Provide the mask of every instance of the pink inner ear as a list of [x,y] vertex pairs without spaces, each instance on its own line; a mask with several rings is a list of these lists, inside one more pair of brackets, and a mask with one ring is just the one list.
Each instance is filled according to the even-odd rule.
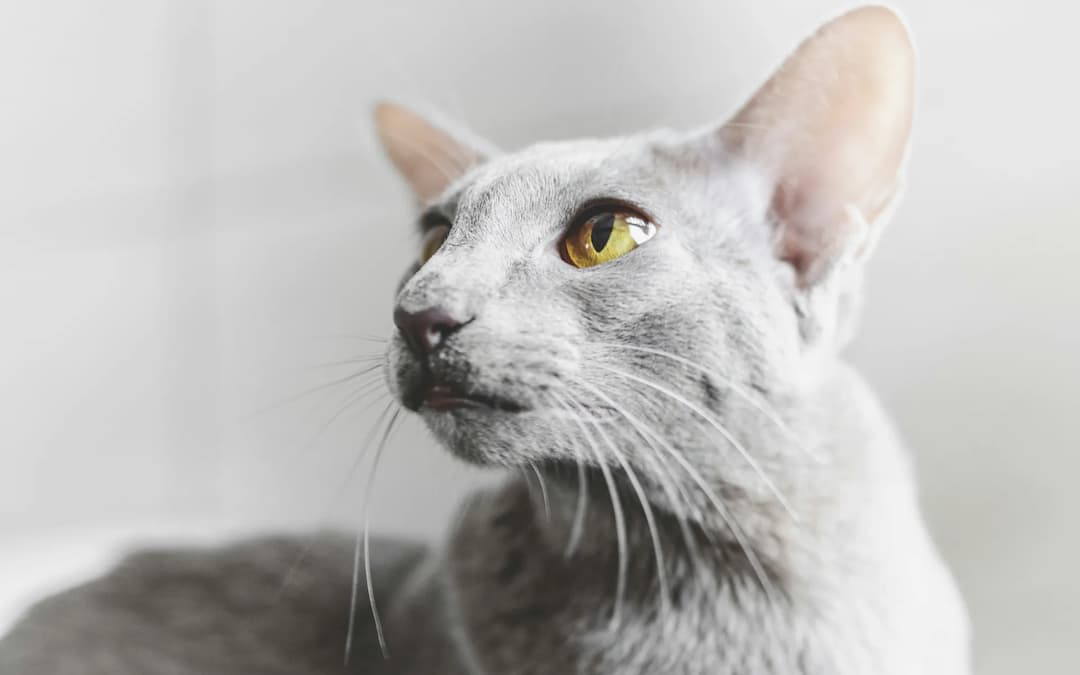
[[447,131],[400,105],[389,103],[381,103],[376,106],[374,117],[378,135],[389,157],[422,203],[428,203],[438,198],[448,186],[468,170],[482,161],[482,155],[470,145],[458,139]]
[[[818,188],[814,180],[806,180],[796,187],[788,187],[787,183],[782,183],[777,187],[771,207],[773,216],[781,228],[777,244],[778,248],[777,256],[794,267],[800,280],[814,280],[818,275],[814,267],[816,261],[824,257],[830,244],[826,236],[830,232],[824,228],[815,228],[809,225],[815,220],[823,220],[830,217],[823,214],[815,214],[817,218],[811,215],[814,211],[807,203],[807,195],[815,194]],[[801,222],[805,217],[811,222]]]
[[[771,214],[781,226],[778,256],[794,265],[803,286],[813,285],[848,244],[856,227],[874,220],[894,198],[905,158],[913,111],[914,55],[905,26],[893,12],[881,7],[866,7],[848,13],[827,24],[805,42],[722,131],[733,149],[763,168],[775,183]],[[852,207],[865,217],[854,223],[847,214]]]

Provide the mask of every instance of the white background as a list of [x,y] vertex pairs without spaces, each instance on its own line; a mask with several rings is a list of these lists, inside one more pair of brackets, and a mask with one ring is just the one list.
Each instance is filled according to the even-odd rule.
[[[659,125],[692,126],[726,116],[808,31],[843,5],[825,1],[512,3],[489,0],[420,3],[149,0],[4,2],[0,2],[0,621],[43,584],[100,562],[117,542],[326,523],[357,525],[363,470],[350,479],[349,467],[379,408],[350,407],[324,430],[352,389],[339,385],[282,406],[273,403],[350,371],[323,362],[378,352],[379,345],[354,335],[388,333],[392,290],[415,249],[407,195],[375,149],[367,121],[372,102],[386,96],[438,106],[509,149],[540,138],[610,134]],[[877,387],[916,453],[928,518],[972,608],[981,674],[1074,673],[1080,597],[1077,512],[1080,297],[1080,101],[1076,92],[1080,17],[1068,3],[923,0],[897,3],[911,22],[921,54],[920,102],[908,195],[874,261],[864,327],[850,354]],[[392,440],[376,484],[375,527],[418,535],[436,534],[475,474],[450,461],[411,419]]]

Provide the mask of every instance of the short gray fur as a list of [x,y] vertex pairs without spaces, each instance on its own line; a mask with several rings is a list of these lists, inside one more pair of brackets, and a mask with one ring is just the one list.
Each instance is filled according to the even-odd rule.
[[[351,665],[342,666],[353,566],[351,541],[322,536],[282,592],[281,584],[304,541],[260,540],[220,550],[140,554],[106,577],[41,603],[0,644],[0,675],[64,675],[344,673],[551,675],[663,673],[693,675],[963,675],[969,672],[967,619],[960,599],[920,517],[909,458],[868,387],[839,357],[858,308],[861,262],[841,257],[810,288],[799,283],[790,265],[777,257],[769,188],[758,168],[730,150],[716,133],[659,131],[616,139],[547,143],[488,159],[460,174],[435,202],[454,222],[447,241],[428,263],[409,273],[396,302],[410,312],[436,305],[470,321],[433,357],[432,368],[478,392],[495,393],[526,406],[524,413],[468,408],[445,413],[420,408],[423,419],[447,449],[474,463],[518,468],[533,465],[543,474],[548,503],[517,469],[503,485],[470,497],[443,545],[428,551],[397,542],[373,541],[375,585],[390,658],[381,655],[366,601],[361,602]],[[628,255],[595,268],[576,269],[559,258],[556,244],[576,210],[595,199],[619,199],[643,208],[660,227],[659,235]],[[387,354],[387,380],[396,394],[418,365],[398,335]],[[601,466],[612,474],[627,530],[626,585],[617,598],[619,556],[613,504]],[[582,537],[567,556],[582,488],[587,494]]]

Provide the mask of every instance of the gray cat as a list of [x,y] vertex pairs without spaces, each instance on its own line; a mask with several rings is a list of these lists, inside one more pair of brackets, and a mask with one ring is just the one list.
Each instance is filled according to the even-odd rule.
[[[352,609],[354,552],[349,541],[325,534],[282,591],[298,543],[262,539],[224,549],[135,555],[106,577],[34,607],[0,646],[2,675],[380,673],[414,674],[961,675],[970,672],[966,611],[920,519],[908,456],[864,382],[837,358],[855,323],[863,266],[900,192],[912,117],[915,63],[906,28],[891,11],[871,6],[838,17],[809,39],[727,124],[691,133],[653,132],[619,139],[545,143],[505,156],[395,105],[379,105],[375,121],[386,150],[423,205],[424,248],[398,292],[385,373],[391,390],[454,454],[476,463],[535,470],[470,499],[438,551],[390,541],[372,541],[368,591]],[[357,617],[347,666],[342,654],[350,616]]]

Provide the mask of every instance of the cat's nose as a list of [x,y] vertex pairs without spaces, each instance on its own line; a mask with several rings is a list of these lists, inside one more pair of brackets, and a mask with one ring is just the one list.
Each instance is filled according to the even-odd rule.
[[410,347],[416,354],[421,356],[432,353],[439,349],[448,337],[461,328],[464,324],[454,318],[446,311],[438,307],[434,307],[415,312],[408,312],[399,307],[394,310],[393,320]]

